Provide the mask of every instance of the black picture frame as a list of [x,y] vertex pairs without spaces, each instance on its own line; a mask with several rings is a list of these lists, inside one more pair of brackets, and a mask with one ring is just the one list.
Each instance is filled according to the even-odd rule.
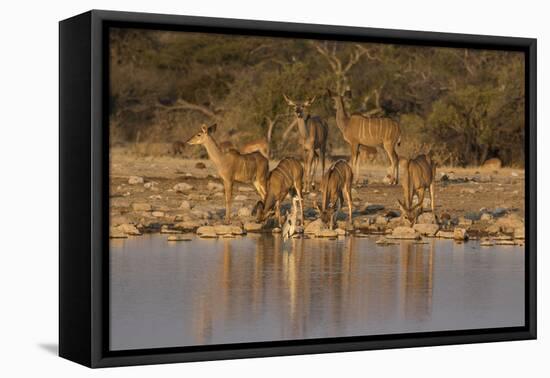
[[[334,26],[152,14],[92,10],[59,23],[59,128],[60,214],[59,237],[59,356],[90,367],[101,367],[318,353],[517,340],[536,338],[536,96],[536,39]],[[109,321],[108,258],[109,244],[108,177],[108,79],[107,28],[114,26],[167,30],[197,31],[247,35],[259,35],[407,44],[450,47],[464,47],[521,51],[526,55],[526,112],[525,143],[526,159],[525,202],[526,214],[525,315],[526,323],[524,327],[484,329],[319,339],[118,351],[108,351]]]

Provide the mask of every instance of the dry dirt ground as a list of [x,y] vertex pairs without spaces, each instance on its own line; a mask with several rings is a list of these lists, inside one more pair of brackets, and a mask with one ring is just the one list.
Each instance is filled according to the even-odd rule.
[[[179,227],[194,232],[198,226],[221,224],[225,213],[223,190],[215,168],[210,160],[197,160],[174,157],[162,157],[140,156],[128,153],[123,148],[113,148],[111,152],[110,174],[111,182],[111,226],[131,224],[141,232],[156,232]],[[500,218],[513,216],[515,224],[524,222],[525,173],[523,169],[503,168],[495,171],[478,168],[462,168],[438,167],[435,198],[437,215],[444,220],[449,220],[449,224],[441,226],[448,229],[460,225],[469,229],[472,235],[479,231],[483,234],[488,230],[495,234],[499,234],[495,228],[490,229]],[[385,231],[392,223],[381,227],[366,227],[373,224],[384,225],[383,216],[389,223],[398,209],[397,199],[402,199],[402,188],[384,183],[387,166],[362,165],[360,180],[363,184],[354,187],[353,196],[354,224],[356,228]],[[251,185],[235,184],[232,214],[235,222],[254,222],[249,212],[259,198]],[[319,198],[316,192],[305,196],[306,217],[311,221],[317,217],[313,207],[313,201]],[[122,233],[137,233],[129,225],[130,231],[122,227]],[[501,227],[500,231],[513,232],[513,228],[506,230]],[[271,169],[276,165],[276,161],[270,161]],[[394,218],[393,226],[399,225]],[[345,219],[343,212],[339,219]],[[480,219],[484,213],[489,214]],[[319,173],[316,182],[320,180]]]

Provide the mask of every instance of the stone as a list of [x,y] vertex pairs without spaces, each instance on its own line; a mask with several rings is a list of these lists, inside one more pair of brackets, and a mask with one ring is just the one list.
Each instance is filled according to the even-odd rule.
[[454,229],[453,234],[453,239],[459,241],[464,241],[468,240],[468,234],[466,229],[457,227],[457,228]]
[[262,226],[264,226],[260,223],[252,222],[246,222],[244,225],[244,230],[247,232],[261,232],[262,230]]
[[130,221],[126,216],[122,216],[118,215],[119,216],[111,216],[110,220],[110,224],[113,226],[121,225],[122,224],[129,223]]
[[217,236],[218,236],[214,227],[212,226],[200,226],[196,231],[196,232],[200,237],[205,238],[217,238]]
[[205,163],[201,162],[197,162],[195,165],[195,168],[198,169],[205,169],[206,167]]
[[240,217],[245,217],[243,218],[250,217],[252,214],[251,209],[247,207],[243,207],[238,210],[237,215]]
[[384,216],[377,216],[374,223],[378,225],[386,225],[388,223],[388,219]]
[[272,229],[272,234],[277,234],[281,233],[281,228],[277,227],[276,227]]
[[434,222],[434,218],[432,213],[430,212],[425,212],[421,214],[420,214],[417,219],[417,223],[424,224],[433,224]]
[[491,235],[500,233],[501,229],[500,226],[499,226],[495,224],[491,224],[493,225],[489,225],[485,230],[487,233]]
[[139,184],[143,184],[144,182],[144,181],[143,177],[135,176],[130,176],[128,180],[128,184],[133,185]]
[[[232,225],[216,225],[215,227],[214,225],[214,230],[217,235],[229,235],[227,234],[236,235],[241,235],[243,234],[243,230],[238,226]],[[197,232],[198,234],[198,229]]]
[[497,207],[492,213],[493,217],[497,218],[505,215],[507,211],[506,209],[501,207]]
[[135,211],[150,211],[152,210],[152,206],[150,204],[146,203],[133,203],[132,205],[132,209]]
[[[469,211],[471,212],[466,212],[464,216],[462,218],[466,220],[471,222],[480,220],[482,215],[480,212],[475,212]],[[460,218],[458,219],[460,220]]]
[[496,240],[495,243],[496,245],[503,246],[512,246],[518,244],[515,241],[511,240]]
[[514,239],[525,239],[525,228],[516,228],[514,231]]
[[375,243],[378,245],[386,246],[398,244],[384,237],[380,237]]
[[162,225],[161,228],[160,233],[165,234],[181,234],[181,230],[177,229],[170,228],[168,225]]
[[207,189],[210,191],[215,191],[215,192],[224,190],[224,188],[223,184],[210,181],[207,185]]
[[501,229],[506,230],[505,232],[513,233],[515,229],[523,229],[524,227],[524,220],[519,216],[515,214],[511,214],[509,215],[501,218],[497,220],[496,224],[501,227]]
[[436,233],[436,237],[441,238],[449,239],[453,239],[454,237],[454,232],[452,231],[445,231],[441,230]]
[[152,214],[153,218],[154,217],[160,218],[165,216],[165,213],[162,211],[153,211]]
[[493,220],[493,216],[489,213],[483,213],[482,215],[481,213],[480,219],[481,221],[488,222]]
[[338,236],[345,236],[347,233],[346,229],[338,228],[336,229],[335,230]]
[[393,218],[397,218],[401,216],[401,213],[398,211],[394,210],[390,210],[385,213],[385,217],[389,219]]
[[237,201],[244,201],[248,200],[248,197],[244,195],[238,194],[240,195],[235,196],[234,200]]
[[124,233],[127,235],[135,235],[133,236],[141,235],[141,233],[135,225],[127,223],[126,224],[122,224],[116,227],[119,231]]
[[124,239],[128,237],[127,234],[121,231],[117,228],[115,227],[111,227],[110,230],[109,237],[113,239]]
[[363,208],[362,212],[365,214],[373,214],[379,211],[380,211],[384,210],[384,206],[379,204],[371,204],[367,203]]
[[185,210],[189,210],[191,209],[191,205],[189,201],[185,200],[183,201],[182,201],[179,207],[179,209]]
[[193,190],[194,187],[192,185],[185,183],[179,183],[175,185],[174,184],[173,190],[177,192],[187,192]]
[[305,227],[304,232],[306,234],[316,234],[320,232],[321,230],[325,228],[325,226],[322,220],[318,219],[312,222],[311,222]]
[[322,237],[335,238],[339,235],[338,234],[335,230],[325,229],[321,229],[323,230],[319,230],[315,235],[317,237]]
[[177,234],[179,235],[172,235],[168,236],[167,240],[170,241],[191,241],[192,239],[192,237],[187,235],[181,234]]
[[189,231],[193,232],[197,230],[202,224],[200,222],[191,220],[187,220],[187,221],[180,222],[174,225],[174,228],[183,231]]
[[508,240],[512,240],[512,236],[503,234],[501,234],[493,237],[493,240],[497,241]]
[[416,230],[411,227],[401,226],[397,226],[399,227],[394,228],[391,234],[392,235],[388,235],[388,238],[395,239],[402,239],[413,240],[420,239],[420,235]]
[[413,226],[414,230],[424,236],[434,237],[438,231],[440,227],[436,224],[430,223],[418,223]]
[[240,186],[239,188],[238,186],[238,191],[241,192],[251,192],[255,190],[255,189],[248,187]]
[[472,227],[473,221],[470,219],[466,218],[462,216],[460,216],[458,220],[458,223],[460,227],[465,228],[469,228],[471,225]]
[[495,244],[493,240],[489,238],[483,238],[480,243],[480,246],[494,246]]

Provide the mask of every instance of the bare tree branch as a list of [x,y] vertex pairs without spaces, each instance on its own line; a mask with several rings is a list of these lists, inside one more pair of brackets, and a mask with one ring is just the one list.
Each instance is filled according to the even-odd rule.
[[205,106],[197,104],[194,104],[182,99],[178,99],[174,104],[170,105],[165,105],[158,103],[157,107],[170,111],[184,110],[197,111],[214,120],[219,121],[223,118],[222,117],[209,108]]

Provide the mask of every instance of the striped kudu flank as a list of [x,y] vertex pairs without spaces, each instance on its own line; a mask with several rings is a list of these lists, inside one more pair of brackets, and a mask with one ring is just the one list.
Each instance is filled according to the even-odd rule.
[[303,148],[304,155],[305,183],[304,188],[306,192],[310,191],[313,182],[318,160],[316,157],[317,153],[321,161],[322,169],[322,175],[325,170],[325,158],[327,146],[328,132],[328,124],[318,116],[310,116],[309,109],[316,97],[302,103],[297,102],[290,99],[285,95],[283,96],[287,103],[294,111]]
[[[418,217],[422,212],[422,208],[424,199],[425,191],[429,189],[431,200],[431,208],[434,222],[437,223],[435,213],[435,185],[436,165],[429,155],[422,154],[413,159],[408,159],[402,158],[399,162],[401,174],[401,183],[404,194],[404,202],[398,201],[399,205],[405,219],[406,219],[414,225]],[[418,199],[417,205],[413,205],[413,198],[416,195]]]
[[320,207],[315,201],[315,205],[320,212],[322,221],[329,224],[331,230],[334,224],[334,217],[336,213],[344,204],[344,196],[348,206],[348,222],[351,223],[352,219],[352,197],[351,188],[353,180],[353,172],[349,165],[343,160],[337,160],[327,171],[324,175],[321,184],[321,202]]
[[262,201],[265,199],[267,183],[267,178],[269,171],[268,160],[258,152],[247,154],[242,154],[233,148],[223,152],[211,134],[216,131],[216,124],[209,127],[203,124],[200,131],[189,139],[187,143],[194,145],[203,145],[216,168],[223,182],[225,191],[225,201],[226,209],[225,220],[228,224],[231,219],[232,191],[234,182],[240,182],[253,185],[257,191]]
[[343,96],[335,94],[328,90],[329,95],[334,101],[336,112],[336,123],[342,134],[345,141],[350,145],[351,151],[351,162],[355,175],[356,180],[358,180],[359,159],[358,158],[360,146],[383,147],[389,158],[391,165],[392,175],[391,180],[392,184],[397,184],[398,180],[398,156],[395,148],[400,144],[401,131],[398,123],[389,118],[382,117],[378,118],[370,117],[355,113],[348,116],[345,106]]

